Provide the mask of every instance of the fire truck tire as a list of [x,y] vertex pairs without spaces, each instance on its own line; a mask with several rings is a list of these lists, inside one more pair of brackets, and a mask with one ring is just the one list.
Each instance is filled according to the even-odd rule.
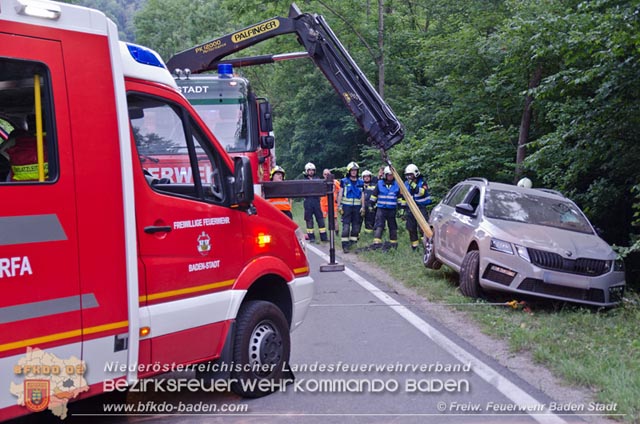
[[281,310],[272,303],[265,301],[250,301],[241,306],[236,322],[236,331],[234,343],[233,362],[242,370],[233,372],[231,389],[237,394],[244,397],[255,398],[269,394],[278,388],[284,377],[284,366],[289,362],[290,348],[290,336],[288,323]]

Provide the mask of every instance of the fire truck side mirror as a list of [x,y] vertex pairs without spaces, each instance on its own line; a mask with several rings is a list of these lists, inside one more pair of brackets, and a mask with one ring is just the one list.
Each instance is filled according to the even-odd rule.
[[260,139],[261,148],[266,149],[270,149],[274,148],[275,142],[274,136],[270,135],[266,135],[268,136],[261,136]]
[[249,209],[254,198],[253,182],[252,175],[252,169],[250,160],[246,157],[234,157],[234,176],[231,182],[231,203],[232,207],[237,207],[241,209]]
[[260,131],[265,132],[269,132],[273,131],[272,115],[270,103],[263,99],[263,101],[259,103],[260,128]]

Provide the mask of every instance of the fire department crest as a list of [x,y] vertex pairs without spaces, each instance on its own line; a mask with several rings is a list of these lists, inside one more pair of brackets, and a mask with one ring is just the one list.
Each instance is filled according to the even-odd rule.
[[43,411],[49,404],[49,400],[50,380],[24,380],[24,387],[25,399],[24,397],[25,406],[31,411],[36,412]]
[[211,249],[210,240],[211,240],[209,235],[203,231],[200,235],[197,240],[198,242],[198,252],[203,256],[204,256],[208,255]]

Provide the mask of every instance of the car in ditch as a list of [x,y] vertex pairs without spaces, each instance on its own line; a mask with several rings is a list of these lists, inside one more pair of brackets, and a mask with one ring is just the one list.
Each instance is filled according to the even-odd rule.
[[625,287],[625,276],[623,264],[611,247],[602,239],[577,205],[557,191],[540,188],[529,188],[492,182],[482,178],[471,178],[456,184],[430,213],[430,224],[433,229],[433,237],[425,239],[424,265],[435,270],[444,264],[459,273],[460,289],[465,296],[481,297],[489,290],[604,307],[614,306],[621,302]]

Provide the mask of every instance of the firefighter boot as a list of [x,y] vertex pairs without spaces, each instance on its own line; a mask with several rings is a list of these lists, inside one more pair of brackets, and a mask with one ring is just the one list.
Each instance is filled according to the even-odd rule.
[[342,241],[342,249],[344,253],[348,253],[350,249],[350,243],[347,241]]
[[323,242],[328,242],[328,236],[326,232],[326,231],[324,232],[320,232],[320,240]]
[[315,233],[308,233],[308,241],[311,243],[315,243]]

